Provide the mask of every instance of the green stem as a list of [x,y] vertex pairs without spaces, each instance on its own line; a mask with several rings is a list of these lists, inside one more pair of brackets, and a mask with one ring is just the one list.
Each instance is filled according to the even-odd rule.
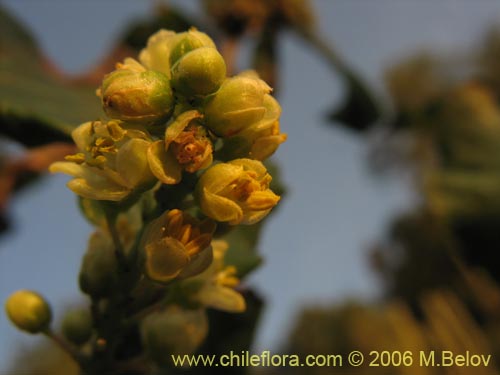
[[43,332],[43,333],[72,358],[80,367],[84,371],[86,367],[86,363],[85,359],[81,353],[75,348],[61,337],[53,332],[52,330],[48,329]]
[[115,255],[118,261],[118,263],[122,269],[127,269],[128,267],[127,261],[123,247],[120,240],[119,234],[116,227],[116,216],[106,211],[106,217],[108,228],[112,238],[115,250]]

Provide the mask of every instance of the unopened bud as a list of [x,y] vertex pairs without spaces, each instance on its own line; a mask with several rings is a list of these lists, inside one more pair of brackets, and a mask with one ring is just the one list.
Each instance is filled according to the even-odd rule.
[[6,301],[5,308],[8,316],[11,321],[17,328],[30,333],[38,333],[48,328],[50,324],[52,316],[50,307],[46,301],[42,296],[35,292],[27,290],[19,290],[12,294]]
[[67,312],[63,320],[62,325],[62,332],[66,339],[77,345],[81,345],[88,341],[92,334],[92,320],[91,315],[87,309],[78,309]]
[[201,47],[193,50],[183,55],[172,67],[172,85],[175,90],[186,96],[204,96],[213,93],[220,87],[226,76],[226,66],[223,58],[216,49],[209,47]]
[[102,100],[104,110],[109,117],[125,121],[143,124],[153,124],[167,120],[172,112],[174,104],[173,94],[167,77],[160,72],[143,70],[137,68],[129,69],[126,65],[109,74],[104,78],[100,93]]

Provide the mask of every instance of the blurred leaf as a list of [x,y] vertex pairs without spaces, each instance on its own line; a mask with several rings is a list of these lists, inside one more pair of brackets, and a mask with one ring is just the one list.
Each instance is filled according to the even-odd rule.
[[242,278],[260,265],[262,258],[256,253],[256,248],[260,234],[261,224],[260,223],[249,226],[240,225],[236,227],[223,237],[229,244],[229,248],[225,258],[226,264],[233,265],[237,268],[239,277]]
[[374,96],[370,91],[368,87],[363,81],[350,67],[330,44],[315,30],[295,29],[299,36],[308,44],[317,50],[321,57],[323,57],[333,70],[342,77],[345,83],[346,91],[345,100],[339,109],[331,110],[328,119],[335,122],[339,122],[346,127],[358,131],[363,131],[369,129],[379,118],[381,114],[381,109]]
[[91,119],[100,117],[101,113],[99,100],[95,95],[95,87],[86,85],[74,85],[56,75],[37,47],[34,39],[25,28],[4,10],[0,10],[0,133],[30,147],[56,141],[70,141],[69,135],[73,128],[82,122]]
[[136,51],[139,51],[146,46],[149,36],[161,29],[168,29],[177,32],[182,32],[187,30],[191,27],[195,27],[202,30],[204,29],[198,21],[185,15],[182,11],[171,6],[161,5],[157,7],[154,17],[150,16],[144,19],[137,21],[128,27],[124,33],[122,39],[123,43]]
[[351,129],[358,131],[363,131],[368,129],[376,122],[380,115],[380,111],[372,95],[364,84],[352,73],[348,73],[344,75],[347,85],[347,93],[346,98],[340,109],[336,109],[330,112],[328,118],[332,121],[339,122]]

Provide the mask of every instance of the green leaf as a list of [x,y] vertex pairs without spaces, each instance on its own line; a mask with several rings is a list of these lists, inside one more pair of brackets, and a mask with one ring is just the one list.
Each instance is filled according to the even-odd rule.
[[226,264],[235,266],[238,272],[238,277],[242,278],[259,266],[263,259],[256,252],[256,247],[260,233],[261,225],[262,221],[260,223],[248,226],[244,226],[242,225],[235,228],[223,237],[229,244],[229,248],[224,259]]
[[95,95],[95,87],[83,84],[73,84],[49,71],[47,64],[37,46],[34,39],[25,28],[4,10],[0,10],[0,133],[29,147],[36,146],[55,141],[71,141],[69,136],[73,128],[85,121],[96,119],[102,116],[99,99]]

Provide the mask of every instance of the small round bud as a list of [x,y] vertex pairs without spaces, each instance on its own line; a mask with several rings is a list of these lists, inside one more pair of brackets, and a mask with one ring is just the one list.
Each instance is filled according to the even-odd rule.
[[88,341],[92,334],[92,320],[91,315],[87,309],[78,309],[67,312],[63,320],[62,325],[62,332],[65,338],[76,345],[81,345]]
[[114,251],[114,247],[111,238],[103,232],[97,231],[91,236],[86,254],[84,255],[79,276],[79,284],[82,291],[87,294],[94,297],[105,297],[111,294],[118,283],[118,265]]
[[205,47],[216,48],[216,47],[212,39],[206,34],[193,29],[183,33],[177,34],[174,38],[172,43],[172,47],[169,58],[170,66],[174,66],[177,61],[183,56],[189,52],[195,49]]
[[216,49],[209,47],[201,47],[193,50],[183,55],[172,68],[172,84],[173,88],[182,94],[188,96],[204,96],[215,92],[220,86],[224,80],[226,75],[226,66],[223,58]]
[[8,316],[11,321],[17,328],[30,333],[38,333],[48,328],[52,317],[51,310],[47,302],[42,296],[35,292],[27,290],[19,290],[11,295],[6,301],[5,308]]
[[174,104],[173,94],[168,79],[164,74],[154,71],[139,71],[136,69],[127,69],[126,67],[117,70],[109,74],[104,78],[100,93],[102,100],[104,110],[109,117],[125,121],[143,124],[152,124],[164,121],[168,119],[172,112]]
[[227,137],[234,135],[263,119],[267,110],[264,101],[265,96],[269,94],[271,89],[266,83],[251,73],[247,72],[225,80],[217,93],[206,102],[204,110],[206,125],[216,134],[220,136]]

